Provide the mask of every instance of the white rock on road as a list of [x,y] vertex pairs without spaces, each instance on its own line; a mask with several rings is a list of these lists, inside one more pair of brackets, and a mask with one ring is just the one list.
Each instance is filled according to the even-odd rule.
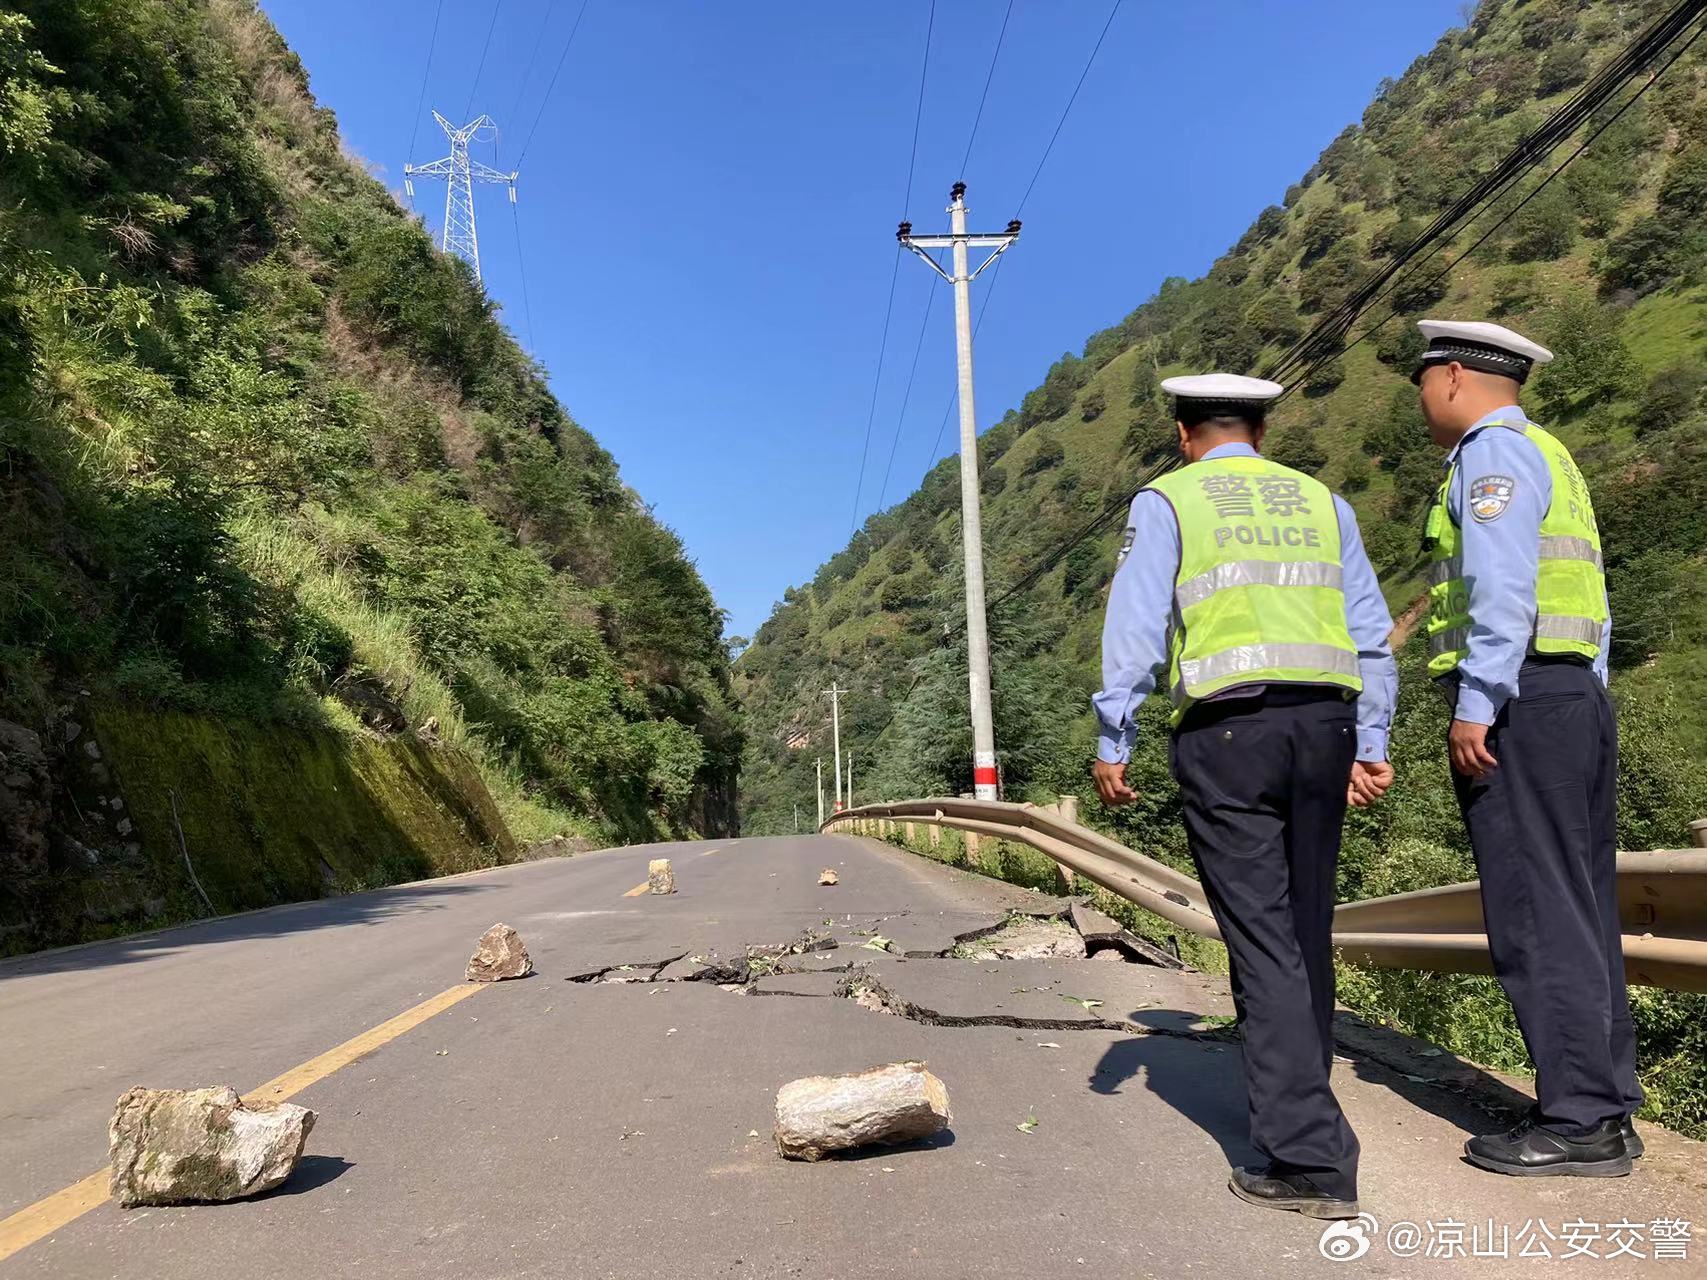
[[945,1084],[919,1062],[900,1062],[846,1075],[805,1077],[783,1085],[776,1098],[774,1135],[779,1152],[786,1158],[815,1161],[833,1152],[874,1144],[898,1144],[928,1137],[948,1127],[952,1118]]
[[839,883],[839,876],[835,869],[831,868],[824,868],[820,873],[818,880],[818,884],[822,886],[833,886]]
[[500,923],[492,926],[481,938],[467,965],[465,976],[469,981],[488,982],[525,977],[533,972],[531,959],[519,934],[513,927]]
[[288,1102],[247,1106],[233,1087],[225,1086],[192,1090],[133,1088],[119,1098],[109,1127],[110,1191],[124,1207],[233,1200],[263,1192],[281,1185],[295,1168],[317,1117],[314,1111]]
[[675,879],[670,859],[654,859],[648,863],[648,892],[653,895],[672,894],[676,892]]

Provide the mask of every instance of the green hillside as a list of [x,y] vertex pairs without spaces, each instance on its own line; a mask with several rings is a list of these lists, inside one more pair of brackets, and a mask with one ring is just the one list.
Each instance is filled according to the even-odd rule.
[[[1271,422],[1270,455],[1315,473],[1352,500],[1402,633],[1421,593],[1420,520],[1441,474],[1407,379],[1419,342],[1410,320],[1429,313],[1498,319],[1547,342],[1560,357],[1529,385],[1529,410],[1569,442],[1594,486],[1606,545],[1615,626],[1614,681],[1624,734],[1621,840],[1630,849],[1684,844],[1687,820],[1707,814],[1707,596],[1701,571],[1707,549],[1707,177],[1707,48],[1698,44],[1551,185],[1435,285],[1427,271],[1396,296],[1402,316],[1319,369]],[[1467,28],[1450,30],[1328,147],[1310,170],[1199,280],[1171,279],[1121,323],[1067,354],[980,441],[988,569],[992,599],[1173,449],[1173,426],[1158,381],[1177,372],[1260,372],[1669,4],[1485,0]],[[965,709],[964,651],[941,641],[960,601],[957,460],[943,460],[909,499],[876,516],[810,582],[788,592],[736,666],[749,732],[743,775],[743,830],[789,830],[795,802],[811,807],[814,757],[828,753],[829,709],[817,694],[834,677],[855,691],[843,703],[843,747],[859,753],[858,795],[900,797],[970,791],[971,744]],[[1096,733],[1087,698],[1098,687],[1101,610],[1117,552],[1118,521],[992,615],[996,737],[1010,799],[1086,793]],[[1415,643],[1401,653],[1407,684],[1393,751],[1400,779],[1388,805],[1353,820],[1342,870],[1342,897],[1364,897],[1472,877],[1441,748],[1445,710],[1425,684]],[[1485,983],[1390,975],[1358,980],[1361,1008],[1402,1012],[1415,1025],[1503,1065],[1523,1061],[1507,1012]],[[1132,773],[1143,801],[1116,815],[1088,803],[1086,819],[1183,866],[1184,842],[1165,758],[1164,712],[1153,698]],[[1644,1072],[1687,1082],[1656,1091],[1682,1123],[1707,1123],[1707,1080],[1674,1064],[1700,1062],[1700,1002],[1643,994]],[[1546,164],[1440,257],[1442,267],[1536,186]]]
[[[329,845],[349,815],[315,815],[315,804],[340,805],[335,777],[381,778],[372,744],[408,738],[389,769],[420,773],[420,745],[475,765],[475,791],[491,790],[504,820],[464,862],[559,832],[601,841],[730,828],[740,742],[720,613],[678,540],[622,482],[611,456],[562,408],[464,263],[446,257],[341,143],[335,119],[310,96],[306,72],[251,0],[29,0],[0,9],[0,691],[0,720],[45,742],[51,778],[40,795],[0,795],[24,834],[0,854],[4,929],[30,929],[53,886],[126,856],[177,862],[161,793],[134,797],[143,847],[100,841],[66,775],[74,724],[92,722],[151,757],[118,774],[172,781],[162,761],[217,760],[180,781],[187,833],[230,853],[226,832],[240,828],[262,865],[280,848],[333,876],[354,853]],[[264,760],[272,725],[293,758],[326,766],[297,791],[296,831],[268,830],[218,787],[239,757],[251,769]],[[394,830],[398,873],[448,865],[403,826]],[[160,884],[125,918],[139,924],[184,886]],[[285,822],[293,778],[273,777]],[[385,879],[373,865],[344,880]]]

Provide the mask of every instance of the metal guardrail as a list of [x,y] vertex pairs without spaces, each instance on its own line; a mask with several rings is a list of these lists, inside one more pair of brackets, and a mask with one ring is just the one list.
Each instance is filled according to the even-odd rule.
[[[853,827],[856,833],[886,834],[879,824],[914,823],[1027,844],[1077,874],[1198,936],[1219,940],[1220,936],[1199,882],[1053,810],[1032,805],[953,798],[933,798],[864,806],[830,817],[820,830]],[[1707,994],[1707,849],[1618,853],[1618,892],[1627,978],[1632,983]],[[1347,959],[1380,967],[1481,974],[1492,973],[1477,881],[1339,905],[1334,918],[1334,941]]]

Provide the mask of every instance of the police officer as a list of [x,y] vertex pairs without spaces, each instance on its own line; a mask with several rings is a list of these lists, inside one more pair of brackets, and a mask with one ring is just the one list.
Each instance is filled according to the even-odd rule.
[[1260,457],[1267,406],[1284,388],[1255,378],[1213,374],[1167,379],[1162,388],[1175,396],[1180,449],[1189,463],[1137,494],[1110,594],[1103,637],[1103,689],[1092,700],[1101,725],[1094,780],[1103,802],[1116,806],[1136,798],[1124,777],[1135,733],[1134,713],[1164,665],[1174,707],[1171,762],[1182,793],[1190,849],[1228,952],[1233,996],[1242,1028],[1252,1143],[1270,1163],[1232,1171],[1230,1189],[1250,1202],[1325,1218],[1355,1216],[1358,1143],[1330,1087],[1335,982],[1329,937],[1345,805],[1375,800],[1392,780],[1384,757],[1397,679],[1387,640],[1392,624],[1349,507],[1313,478]]
[[1421,321],[1428,345],[1414,376],[1432,439],[1447,451],[1447,475],[1430,516],[1429,668],[1454,707],[1448,746],[1457,794],[1476,857],[1494,970],[1511,1001],[1536,1070],[1537,1108],[1510,1132],[1470,1139],[1466,1157],[1481,1167],[1511,1175],[1625,1175],[1643,1146],[1628,1118],[1641,1102],[1626,989],[1615,883],[1616,726],[1605,685],[1610,623],[1597,525],[1587,485],[1565,446],[1526,417],[1517,400],[1532,367],[1552,359],[1551,352],[1510,329],[1487,322]]

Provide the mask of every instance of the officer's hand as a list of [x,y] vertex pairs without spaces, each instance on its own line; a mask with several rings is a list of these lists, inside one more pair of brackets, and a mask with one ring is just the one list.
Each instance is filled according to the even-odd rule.
[[1497,767],[1497,761],[1486,747],[1487,725],[1455,719],[1451,723],[1449,734],[1449,754],[1453,768],[1461,775],[1469,777],[1481,777],[1486,771]]
[[1355,807],[1367,807],[1379,799],[1390,787],[1394,778],[1394,770],[1391,764],[1385,761],[1358,761],[1353,765],[1348,786],[1348,802]]
[[1098,794],[1105,805],[1116,807],[1136,801],[1137,793],[1125,783],[1126,763],[1110,763],[1099,760],[1093,764],[1093,779]]

